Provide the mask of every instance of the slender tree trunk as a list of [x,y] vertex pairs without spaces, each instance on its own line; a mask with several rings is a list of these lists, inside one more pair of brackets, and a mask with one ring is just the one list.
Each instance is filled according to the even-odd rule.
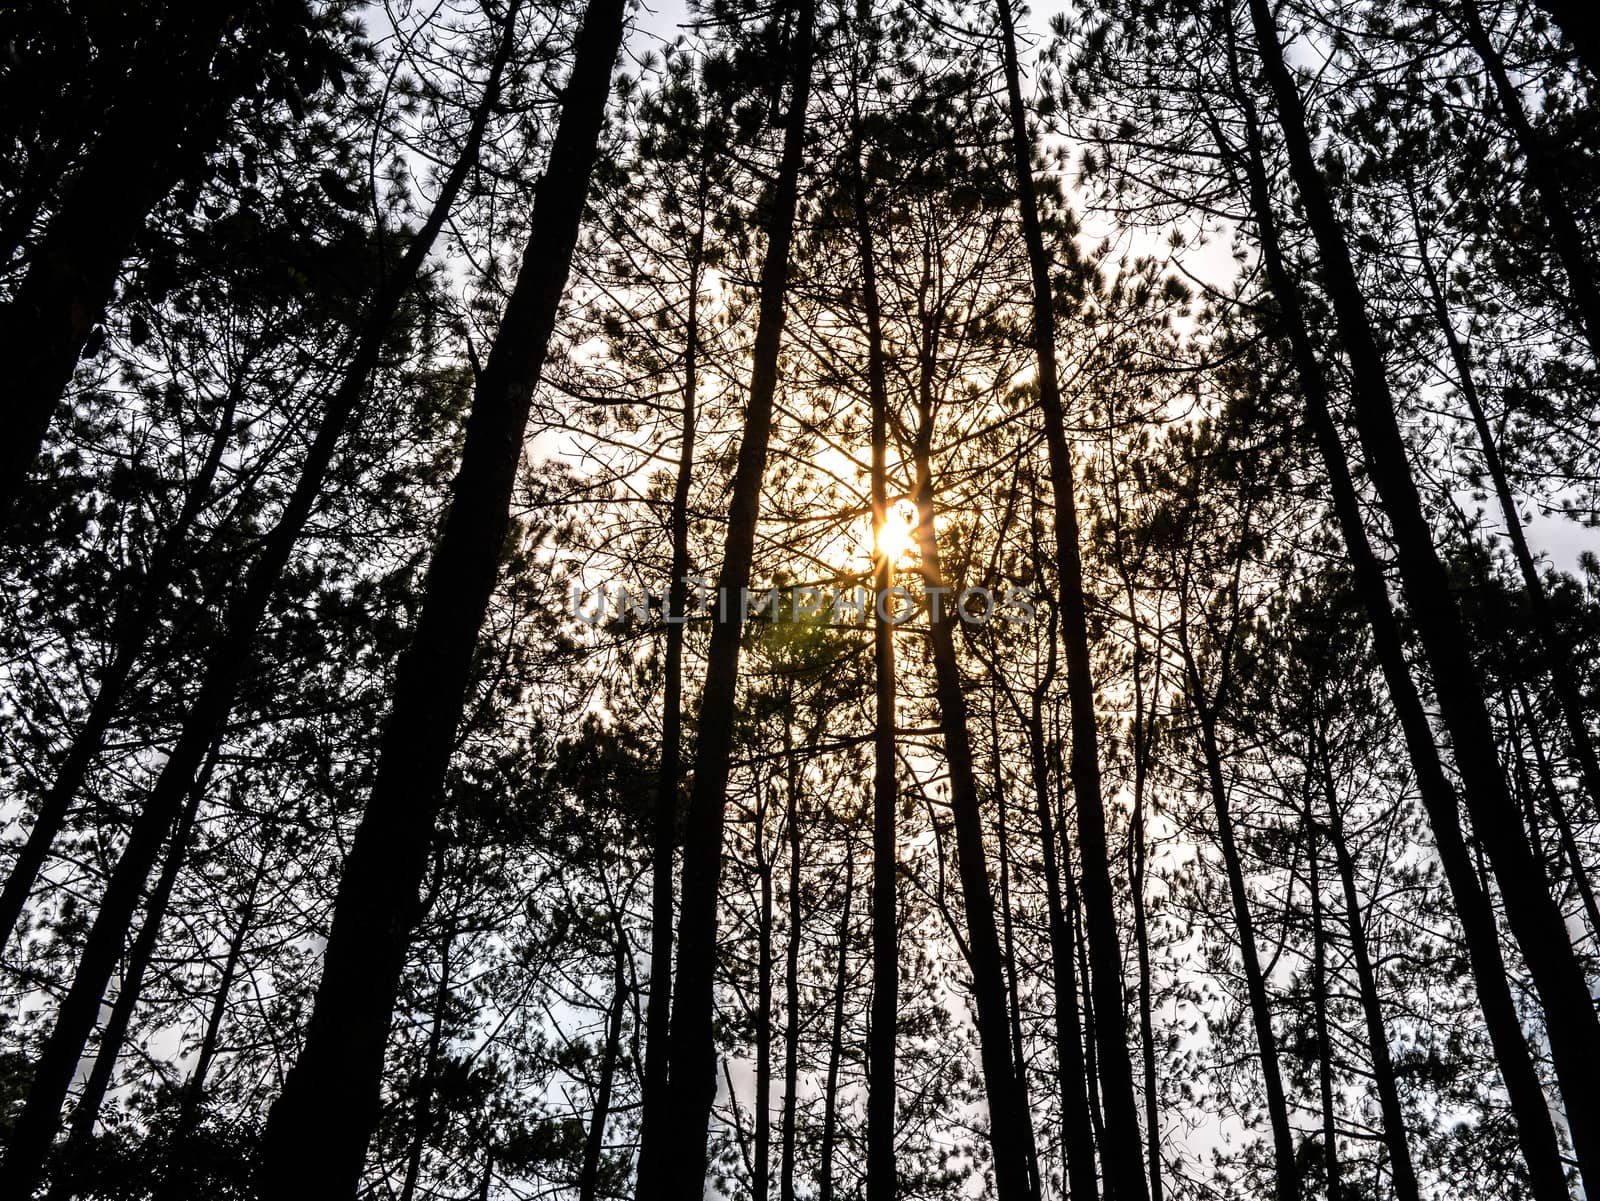
[[1097,719],[1073,473],[1056,370],[1050,269],[1037,207],[1010,0],[998,0],[1017,192],[1030,266],[1034,336],[1038,365],[1038,390],[1055,505],[1055,548],[1071,721],[1071,766],[1094,997],[1098,1061],[1109,1142],[1102,1150],[1108,1196],[1120,1201],[1146,1201],[1148,1192],[1123,1003],[1122,961],[1110,867],[1100,773]]
[[943,577],[935,527],[936,503],[930,463],[934,412],[930,394],[931,354],[924,345],[919,422],[914,442],[920,552],[930,603],[929,634],[935,671],[935,693],[949,774],[950,802],[955,825],[958,873],[963,895],[981,1064],[989,1112],[989,1134],[997,1196],[1002,1201],[1024,1201],[1029,1195],[1029,1177],[1023,1124],[1031,1121],[1019,1087],[1010,1044],[1006,981],[983,840],[982,819],[968,729],[968,711],[953,637],[954,597]]
[[1523,154],[1527,174],[1538,193],[1556,255],[1567,278],[1568,292],[1577,311],[1578,323],[1596,359],[1600,361],[1600,298],[1582,233],[1567,198],[1559,168],[1529,120],[1516,87],[1508,77],[1503,60],[1483,24],[1476,0],[1460,0],[1455,8],[1464,33],[1487,70],[1504,119]]
[[579,1179],[579,1201],[596,1201],[598,1196],[599,1176],[607,1123],[610,1113],[616,1071],[620,1054],[622,1027],[627,998],[627,956],[623,939],[625,934],[618,919],[614,955],[613,994],[608,1016],[606,1038],[602,1059],[601,1072],[585,1144],[584,1159]]
[[[1027,1084],[1025,1049],[1022,1029],[1011,897],[1011,856],[1006,795],[1000,750],[997,706],[999,698],[994,698],[990,704],[991,772],[997,817],[1000,905],[1002,920],[1002,956],[1009,1009],[1011,1052],[1017,1080],[1016,1087],[1023,1114],[1032,1114]],[[1027,1162],[1029,1195],[1034,1201],[1040,1201],[1040,1171],[1036,1144],[1030,1119],[1021,1130]]]
[[757,932],[757,998],[754,1036],[756,1055],[753,1119],[753,1144],[752,1201],[768,1201],[770,1176],[771,1036],[772,1019],[773,963],[772,949],[774,918],[772,863],[766,854],[764,818],[768,803],[764,796],[757,804],[754,833],[756,867],[759,883],[759,902]]
[[845,856],[845,875],[833,989],[833,1003],[828,1063],[825,1080],[823,1125],[819,1150],[818,1201],[835,1201],[834,1164],[837,1135],[837,1099],[844,1038],[844,1007],[848,981],[848,950],[854,877],[854,846],[847,836]]
[[682,754],[683,651],[688,579],[692,566],[689,551],[689,502],[693,473],[698,395],[698,319],[704,232],[703,221],[691,247],[689,296],[687,301],[679,455],[670,516],[672,554],[665,623],[662,753],[653,835],[650,991],[646,1011],[646,1056],[641,1090],[640,1163],[637,1180],[642,1181],[653,1175],[668,1102],[669,1057],[674,903],[674,856],[677,833]]
[[867,1201],[896,1201],[895,1141],[896,1109],[895,1059],[899,985],[898,968],[896,809],[898,798],[896,750],[896,689],[893,615],[885,612],[896,569],[879,544],[888,515],[888,396],[873,234],[863,172],[858,92],[852,87],[853,143],[850,156],[856,236],[861,263],[862,304],[866,323],[871,455],[870,480],[873,532],[874,738],[872,912],[872,973],[871,1042],[868,1051],[867,1148],[866,1183]]
[[1486,469],[1490,476],[1518,569],[1524,584],[1542,652],[1543,665],[1551,681],[1579,773],[1595,808],[1600,812],[1600,764],[1588,726],[1569,651],[1558,630],[1520,518],[1505,465],[1479,393],[1469,350],[1455,330],[1443,285],[1432,264],[1420,218],[1413,199],[1412,210],[1420,266],[1432,300],[1435,316],[1448,346],[1456,372],[1458,387],[1470,413]]
[[1318,1041],[1319,1093],[1322,1120],[1323,1162],[1328,1201],[1339,1201],[1343,1194],[1334,1104],[1331,1035],[1328,1017],[1328,992],[1326,978],[1326,946],[1320,885],[1320,866],[1315,823],[1310,810],[1310,788],[1307,792],[1306,834],[1308,870],[1313,932],[1312,995],[1315,1034]]
[[778,360],[785,317],[789,259],[805,145],[806,114],[811,82],[814,0],[797,0],[795,32],[788,56],[791,73],[783,148],[768,218],[766,255],[761,274],[758,324],[752,355],[751,385],[735,476],[702,697],[693,782],[685,833],[677,973],[672,1006],[669,1052],[671,1109],[666,1144],[673,1152],[640,1172],[639,1201],[666,1201],[699,1196],[704,1190],[710,1113],[716,1090],[713,1026],[718,892],[721,878],[723,835],[743,615],[742,592],[749,584],[778,375]]
[[[1045,740],[1042,708],[1045,688],[1034,689],[1028,723],[1030,763],[1045,882],[1054,1000],[1054,1018],[1062,1112],[1064,1168],[1069,1194],[1075,1201],[1095,1201],[1098,1192],[1094,1153],[1094,1136],[1088,1092],[1088,1079],[1082,1042],[1074,941],[1066,916],[1061,889],[1062,875],[1070,871],[1070,864],[1057,859],[1057,838],[1052,817],[1049,790],[1050,765]],[[1050,647],[1046,681],[1053,676],[1055,609],[1052,605]]]
[[1141,672],[1143,648],[1141,643],[1135,646],[1133,670],[1135,685],[1135,762],[1130,847],[1130,888],[1133,902],[1134,932],[1139,975],[1139,1027],[1143,1059],[1147,1153],[1150,1176],[1151,1201],[1163,1201],[1157,1068],[1152,1016],[1152,982],[1145,888],[1147,861],[1145,815],[1145,796],[1148,778],[1150,732],[1144,712],[1144,695]]
[[171,528],[164,533],[147,571],[115,620],[113,656],[98,680],[93,702],[41,804],[23,846],[19,849],[0,895],[0,948],[10,942],[34,884],[47,861],[51,847],[65,825],[72,804],[103,745],[105,737],[120,706],[138,656],[150,636],[188,536],[205,505],[232,434],[240,389],[232,386],[223,405],[205,455]]
[[[1461,828],[1456,796],[1446,777],[1425,709],[1410,673],[1399,628],[1382,569],[1368,539],[1359,502],[1339,434],[1333,422],[1325,378],[1310,339],[1298,288],[1283,260],[1253,105],[1235,74],[1233,84],[1246,118],[1246,145],[1242,160],[1247,176],[1251,209],[1256,219],[1268,281],[1281,312],[1282,332],[1287,336],[1306,401],[1306,417],[1326,471],[1332,504],[1352,566],[1356,585],[1372,629],[1374,649],[1405,738],[1438,853],[1462,927],[1480,1003],[1516,1121],[1520,1145],[1537,1201],[1562,1201],[1567,1193],[1554,1129],[1509,988],[1493,909],[1474,873]],[[1230,154],[1232,149],[1217,130],[1218,149]]]
[[1592,1187],[1600,1188],[1600,1096],[1593,1084],[1600,1076],[1600,1022],[1558,907],[1539,878],[1515,805],[1508,795],[1481,686],[1468,651],[1468,640],[1416,489],[1382,357],[1368,317],[1343,230],[1315,158],[1299,92],[1284,59],[1267,0],[1250,0],[1249,6],[1265,73],[1275,97],[1290,167],[1320,254],[1322,274],[1351,370],[1356,424],[1370,474],[1380,495],[1396,541],[1398,566],[1463,783],[1464,797],[1475,833],[1486,845],[1511,929],[1531,974],[1544,1011],[1553,1061],[1581,1173]]
[[1295,1201],[1301,1193],[1293,1130],[1289,1118],[1269,1000],[1257,947],[1253,917],[1232,822],[1228,793],[1216,731],[1217,717],[1209,702],[1202,699],[1202,684],[1184,634],[1183,654],[1191,691],[1191,701],[1199,726],[1206,782],[1217,827],[1218,846],[1223,857],[1259,1059],[1273,1143],[1275,1174],[1275,1194],[1280,1201]]
[[186,174],[197,168],[222,131],[235,95],[251,85],[254,51],[242,51],[238,60],[217,68],[218,53],[249,7],[243,0],[221,0],[214,4],[178,4],[157,33],[163,52],[143,54],[88,154],[31,257],[31,264],[0,317],[0,361],[7,363],[6,438],[0,440],[0,527],[8,525],[10,511],[38,454],[81,351],[113,292],[118,271],[155,206]]
[[381,1069],[394,1000],[414,923],[445,775],[464,705],[479,630],[495,585],[527,419],[570,266],[624,25],[622,0],[591,0],[579,32],[560,122],[544,174],[535,192],[531,236],[488,360],[478,379],[453,497],[430,565],[420,621],[396,671],[393,708],[383,734],[374,784],[342,875],[320,984],[301,1054],[268,1118],[262,1152],[260,1186],[267,1199],[298,1197],[304,1188],[303,1164],[322,1164],[322,1186],[331,1195],[350,1195],[359,1179],[367,1143],[378,1116]]
[[1374,1079],[1383,1119],[1384,1139],[1390,1158],[1391,1188],[1396,1201],[1419,1201],[1419,1190],[1410,1152],[1407,1131],[1379,996],[1375,970],[1372,962],[1355,881],[1355,865],[1347,846],[1327,749],[1319,734],[1317,751],[1322,770],[1322,785],[1329,811],[1328,833],[1341,883],[1347,927],[1363,1010]]
[[801,873],[801,841],[798,806],[799,782],[793,747],[786,747],[788,764],[786,834],[788,853],[787,906],[789,923],[785,968],[784,1086],[781,1121],[780,1180],[780,1201],[795,1201],[796,1135],[799,1040],[800,1032],[800,951],[803,931]]

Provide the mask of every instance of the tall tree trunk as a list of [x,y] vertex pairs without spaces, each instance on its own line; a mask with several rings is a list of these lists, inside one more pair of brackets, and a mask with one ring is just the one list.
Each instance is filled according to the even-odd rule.
[[873,839],[871,1040],[868,1055],[866,1201],[896,1201],[895,1137],[896,1113],[895,1059],[899,985],[898,966],[896,809],[898,798],[896,750],[896,689],[893,615],[886,612],[896,567],[879,543],[888,517],[888,394],[873,233],[862,164],[861,119],[858,90],[853,85],[851,170],[858,253],[861,260],[861,300],[866,323],[868,388],[870,401],[870,487],[873,529],[874,761],[872,816]]
[[668,1101],[669,1058],[674,904],[674,866],[681,778],[684,626],[686,622],[687,580],[692,567],[689,551],[689,500],[692,485],[698,398],[699,309],[704,227],[703,217],[690,249],[690,280],[686,316],[679,454],[670,515],[672,552],[666,611],[663,692],[662,756],[653,833],[650,990],[646,1010],[646,1054],[642,1085],[638,1181],[654,1175]]
[[239,50],[237,60],[218,65],[219,51],[249,9],[244,0],[220,0],[213,4],[176,4],[156,34],[162,52],[140,54],[132,74],[33,253],[30,266],[0,316],[0,360],[7,364],[6,438],[0,440],[0,527],[8,525],[10,511],[38,454],[83,346],[111,296],[119,269],[157,203],[185,176],[197,168],[223,130],[229,108],[259,68],[253,48]]
[[208,498],[232,434],[240,388],[230,387],[202,461],[173,525],[165,532],[147,570],[114,619],[114,647],[111,659],[97,681],[94,699],[42,801],[23,846],[19,849],[0,895],[0,948],[10,941],[56,837],[64,827],[73,802],[99,752],[122,701],[138,656],[150,637],[188,537]]
[[[1367,537],[1359,500],[1331,410],[1326,381],[1310,337],[1298,288],[1283,259],[1261,147],[1261,136],[1253,104],[1240,83],[1235,66],[1233,86],[1245,115],[1246,145],[1241,160],[1247,175],[1247,192],[1261,241],[1263,261],[1306,400],[1306,418],[1327,474],[1333,509],[1352,565],[1356,586],[1371,625],[1374,649],[1408,749],[1468,951],[1479,1002],[1514,1113],[1520,1145],[1537,1201],[1561,1201],[1567,1194],[1555,1132],[1510,991],[1493,908],[1476,878],[1462,831],[1456,796],[1446,777],[1428,718],[1409,668],[1383,571]],[[1219,151],[1231,155],[1232,147],[1216,128]]]
[[1343,1195],[1334,1102],[1331,1035],[1328,1014],[1328,991],[1326,977],[1326,946],[1320,885],[1320,867],[1315,822],[1310,810],[1310,790],[1308,786],[1305,834],[1307,843],[1308,883],[1312,912],[1313,941],[1312,978],[1311,986],[1315,1033],[1318,1044],[1318,1085],[1322,1120],[1323,1162],[1328,1201],[1339,1201]]
[[1469,351],[1454,327],[1444,287],[1429,257],[1425,233],[1413,198],[1411,202],[1419,264],[1432,301],[1435,317],[1446,341],[1456,373],[1459,390],[1468,407],[1486,469],[1490,475],[1507,534],[1526,591],[1540,645],[1544,668],[1550,678],[1579,773],[1592,802],[1600,812],[1600,767],[1567,646],[1559,632],[1520,519],[1509,477],[1479,393]]
[[768,1201],[770,1176],[771,1049],[774,903],[773,898],[773,865],[766,852],[764,819],[768,802],[764,796],[758,801],[753,836],[759,885],[759,900],[757,920],[757,995],[754,1036],[756,1056],[753,1116],[753,1144],[752,1201]]
[[[1006,794],[999,740],[998,713],[998,698],[992,698],[989,709],[990,721],[991,776],[997,820],[1000,908],[1002,920],[1002,957],[1007,995],[1012,1058],[1016,1075],[1016,1088],[1022,1112],[1031,1116],[1032,1109],[1028,1094],[1025,1051],[1021,1018],[1010,880],[1011,876],[1011,856]],[[1034,1201],[1039,1201],[1041,1184],[1037,1147],[1030,1119],[1021,1130],[1027,1163],[1029,1195]]]
[[1509,924],[1531,974],[1544,1011],[1553,1061],[1580,1170],[1592,1188],[1600,1188],[1600,1095],[1592,1085],[1600,1076],[1600,1022],[1558,907],[1540,879],[1516,807],[1508,795],[1481,686],[1469,654],[1467,636],[1418,495],[1379,347],[1373,332],[1343,230],[1316,161],[1299,92],[1285,61],[1267,0],[1250,0],[1249,6],[1265,73],[1274,95],[1291,170],[1319,251],[1324,286],[1331,302],[1352,376],[1355,420],[1367,463],[1395,536],[1399,569],[1463,784],[1464,799],[1476,836],[1486,844]]
[[1217,735],[1217,716],[1211,704],[1203,698],[1203,686],[1184,632],[1182,650],[1192,705],[1199,727],[1204,771],[1226,875],[1257,1048],[1273,1144],[1276,1198],[1280,1201],[1296,1201],[1301,1191],[1294,1136],[1289,1117],[1272,1020],[1271,1008],[1256,943],[1254,922],[1231,817],[1230,804]]
[[[476,158],[512,42],[512,20],[464,147],[427,220],[376,295],[363,326],[357,348],[327,408],[290,499],[226,611],[222,633],[212,651],[179,736],[134,823],[89,932],[72,984],[62,1001],[53,1031],[38,1061],[28,1097],[13,1128],[0,1184],[24,1197],[37,1181],[74,1071],[89,1036],[149,871],[208,750],[221,736],[238,688],[250,665],[255,634],[266,613],[299,534],[317,499],[339,440],[379,360],[395,312],[416,277]],[[438,696],[431,683],[423,682],[423,695]],[[454,726],[441,735],[447,748]],[[603,105],[605,89],[602,84],[597,105]],[[333,1106],[346,1119],[351,1110]]]
[[983,840],[982,819],[968,729],[968,712],[953,634],[955,600],[942,572],[935,525],[937,507],[930,462],[933,427],[930,334],[924,336],[919,422],[914,441],[918,527],[922,565],[931,606],[928,622],[935,673],[935,694],[949,775],[950,801],[955,826],[958,874],[963,895],[981,1065],[989,1111],[989,1134],[997,1196],[1002,1201],[1025,1201],[1029,1196],[1029,1177],[1023,1124],[1031,1121],[1019,1089],[1010,1041],[1005,975]]
[[1322,787],[1330,816],[1327,829],[1341,883],[1347,928],[1362,1004],[1374,1080],[1383,1119],[1384,1139],[1390,1158],[1391,1187],[1396,1201],[1419,1201],[1418,1184],[1409,1149],[1408,1134],[1402,1108],[1362,912],[1356,889],[1354,862],[1347,845],[1328,751],[1319,731],[1317,745]]
[[383,733],[375,780],[342,875],[321,979],[302,1051],[268,1120],[262,1151],[260,1186],[267,1199],[298,1195],[306,1161],[321,1163],[328,1192],[349,1195],[357,1186],[369,1137],[378,1117],[381,1070],[394,999],[414,923],[447,768],[464,706],[475,646],[496,580],[527,418],[570,267],[624,25],[622,0],[591,0],[579,32],[558,130],[534,198],[531,237],[487,362],[477,382],[454,494],[429,568],[421,617],[397,668],[392,711]]
[[1045,680],[1033,690],[1028,718],[1029,755],[1045,885],[1054,997],[1054,1023],[1057,1052],[1058,1085],[1061,1094],[1064,1171],[1070,1197],[1077,1201],[1094,1201],[1098,1193],[1094,1153],[1094,1136],[1081,1031],[1074,941],[1063,904],[1061,878],[1071,870],[1070,863],[1057,859],[1057,840],[1049,794],[1050,761],[1044,734],[1043,705],[1045,690],[1054,674],[1056,608],[1051,607],[1048,665]]
[[1122,961],[1110,867],[1099,763],[1098,729],[1073,472],[1056,369],[1050,263],[1045,249],[1034,186],[1011,2],[998,0],[1016,187],[1030,267],[1033,330],[1038,370],[1037,379],[1055,509],[1055,549],[1071,721],[1071,773],[1077,817],[1083,896],[1092,969],[1098,1059],[1109,1144],[1102,1150],[1108,1196],[1120,1201],[1146,1201],[1148,1192],[1123,1003]]
[[751,383],[735,476],[702,697],[693,782],[684,838],[682,897],[678,936],[677,986],[674,990],[669,1047],[670,1111],[665,1145],[673,1151],[640,1172],[639,1201],[669,1201],[703,1194],[710,1113],[716,1090],[713,1026],[718,892],[721,878],[723,833],[743,616],[742,593],[749,583],[778,374],[778,360],[786,311],[789,259],[805,145],[806,116],[811,82],[814,0],[797,0],[794,36],[788,55],[791,74],[782,153],[769,210],[766,252],[761,274],[758,324],[752,354]]
[[608,1015],[605,1046],[602,1056],[601,1072],[585,1143],[584,1159],[579,1179],[579,1201],[597,1201],[599,1177],[606,1127],[610,1112],[616,1071],[620,1054],[622,1027],[627,999],[627,955],[624,942],[624,935],[619,916],[616,925],[614,951],[613,995]]
[[844,1039],[844,1007],[848,981],[848,951],[854,876],[854,845],[847,835],[845,854],[845,874],[835,971],[829,1052],[823,1098],[824,1110],[823,1125],[819,1148],[818,1201],[835,1201],[834,1168],[838,1113],[837,1097]]
[[1600,361],[1600,288],[1596,284],[1584,239],[1565,192],[1559,167],[1528,118],[1517,89],[1508,76],[1503,60],[1483,24],[1476,0],[1459,0],[1454,9],[1469,43],[1481,59],[1490,78],[1504,120],[1523,155],[1527,173],[1539,195],[1554,250],[1566,276],[1570,297],[1576,308],[1578,323],[1596,359]]
[[800,1009],[800,951],[803,931],[801,873],[801,841],[798,806],[798,768],[792,746],[787,746],[787,786],[786,839],[788,851],[787,907],[789,924],[786,950],[785,977],[784,1077],[780,1161],[780,1201],[795,1201],[796,1136],[799,1041],[801,1020]]

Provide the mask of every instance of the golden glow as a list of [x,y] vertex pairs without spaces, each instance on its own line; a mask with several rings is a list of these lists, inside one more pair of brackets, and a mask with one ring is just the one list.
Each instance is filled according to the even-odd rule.
[[900,501],[890,505],[882,528],[879,532],[877,541],[879,549],[888,557],[891,563],[897,564],[911,555],[917,548],[916,514],[915,507],[908,502]]

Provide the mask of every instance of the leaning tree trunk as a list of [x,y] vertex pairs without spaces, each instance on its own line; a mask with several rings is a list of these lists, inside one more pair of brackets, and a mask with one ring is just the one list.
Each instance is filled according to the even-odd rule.
[[[71,1196],[77,1169],[84,1160],[132,1023],[145,979],[157,947],[174,886],[187,855],[194,828],[220,748],[214,745],[201,771],[170,840],[159,877],[146,902],[143,923],[129,950],[112,1012],[102,1028],[93,1065],[72,1111],[69,1133],[49,1195],[52,1199]],[[259,871],[253,878],[245,901],[252,904],[260,877]]]
[[[1410,671],[1384,573],[1367,536],[1360,505],[1338,430],[1333,422],[1325,377],[1311,340],[1298,289],[1282,255],[1253,105],[1235,75],[1233,85],[1244,112],[1247,142],[1242,156],[1250,205],[1261,241],[1263,262],[1306,401],[1306,418],[1327,474],[1332,506],[1352,565],[1356,586],[1371,625],[1374,649],[1417,776],[1419,792],[1430,821],[1437,852],[1460,920],[1481,1008],[1516,1122],[1519,1142],[1537,1201],[1562,1201],[1567,1195],[1564,1172],[1550,1115],[1510,991],[1492,904],[1478,882],[1462,831],[1456,795],[1445,774],[1430,724]],[[1214,128],[1220,153],[1234,153],[1220,131]]]
[[616,921],[612,1001],[609,1009],[600,1076],[585,1142],[584,1158],[579,1178],[579,1201],[597,1201],[599,1193],[599,1178],[607,1123],[611,1112],[616,1071],[620,1055],[622,1028],[627,999],[627,960],[624,942],[625,935],[619,917]]
[[[55,1026],[37,1062],[26,1102],[14,1125],[0,1181],[14,1195],[27,1196],[43,1168],[65,1096],[94,1023],[152,865],[210,746],[220,738],[239,686],[250,665],[255,638],[300,533],[317,499],[338,443],[378,363],[395,312],[419,272],[474,162],[512,45],[513,12],[492,73],[461,154],[423,226],[377,294],[363,324],[357,348],[326,411],[289,500],[224,616],[222,633],[212,651],[179,737],[135,820],[90,929],[73,980],[60,1005]],[[598,101],[603,105],[609,67]]]
[[349,1196],[357,1187],[368,1141],[378,1118],[384,1049],[412,927],[421,915],[419,898],[448,766],[468,687],[473,654],[498,573],[524,431],[574,252],[624,23],[624,0],[591,0],[579,32],[558,129],[534,199],[531,235],[487,363],[477,379],[460,470],[428,572],[421,617],[397,668],[392,711],[383,733],[373,786],[341,878],[322,975],[301,1052],[268,1119],[262,1147],[260,1186],[266,1198],[293,1198],[303,1189],[305,1163],[320,1163],[324,1189]]
[[1077,810],[1082,889],[1092,970],[1098,1059],[1108,1139],[1102,1154],[1108,1193],[1119,1201],[1146,1201],[1148,1194],[1130,1053],[1127,1045],[1120,942],[1110,868],[1099,761],[1099,740],[1073,472],[1056,369],[1050,268],[1037,207],[1010,0],[999,1],[1016,188],[1030,265],[1032,311],[1040,411],[1043,422],[1055,509],[1055,550],[1071,721],[1071,774]]
[[1487,849],[1510,927],[1528,967],[1545,1016],[1551,1053],[1580,1170],[1592,1188],[1600,1188],[1600,1067],[1600,1022],[1560,911],[1541,879],[1514,803],[1508,794],[1481,683],[1471,659],[1467,634],[1417,492],[1386,371],[1343,230],[1317,163],[1298,87],[1285,62],[1268,0],[1250,0],[1249,6],[1264,70],[1275,98],[1290,168],[1320,255],[1323,280],[1343,343],[1352,379],[1355,422],[1369,470],[1389,520],[1397,548],[1398,567],[1463,784],[1464,798],[1475,834]]

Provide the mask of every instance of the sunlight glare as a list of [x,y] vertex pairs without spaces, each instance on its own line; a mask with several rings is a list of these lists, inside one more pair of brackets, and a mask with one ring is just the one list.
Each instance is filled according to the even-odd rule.
[[898,564],[909,556],[917,548],[916,517],[915,507],[907,502],[901,501],[890,505],[883,527],[879,533],[878,544],[891,562]]

